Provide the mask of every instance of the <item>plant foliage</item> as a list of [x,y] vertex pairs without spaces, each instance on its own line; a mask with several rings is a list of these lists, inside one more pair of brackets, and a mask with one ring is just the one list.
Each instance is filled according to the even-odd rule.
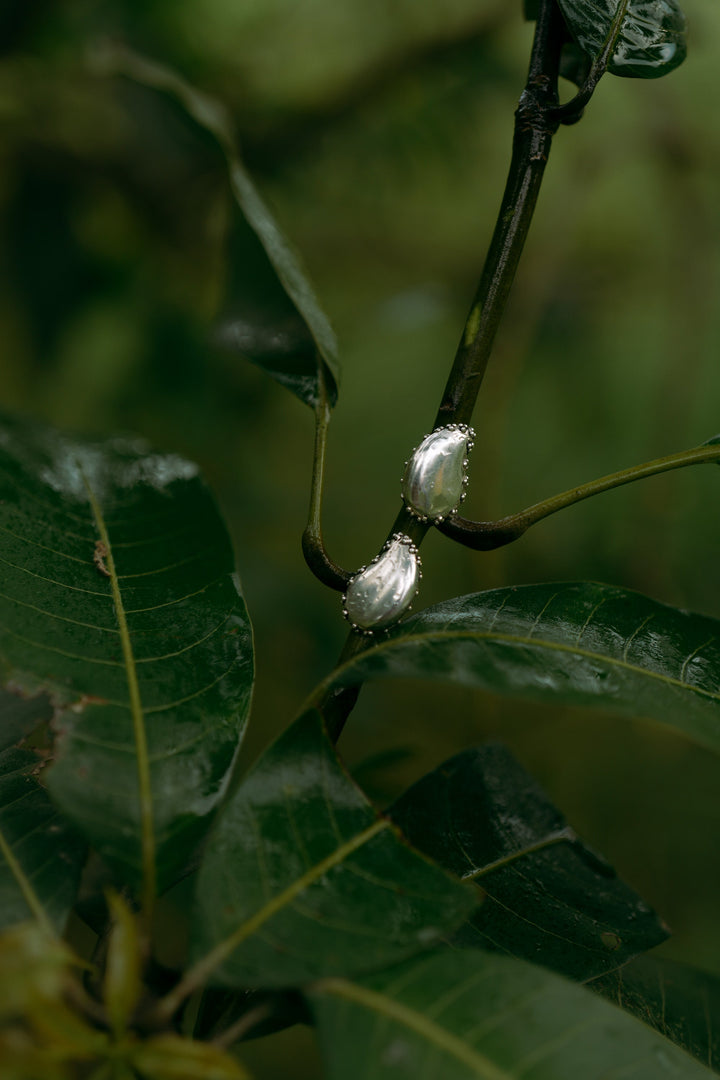
[[[720,994],[715,976],[647,954],[670,933],[661,915],[583,839],[505,747],[494,743],[465,749],[424,775],[383,810],[352,779],[335,745],[364,683],[373,679],[432,680],[556,706],[596,706],[660,724],[702,748],[720,751],[720,624],[624,588],[589,582],[513,585],[442,601],[376,635],[351,632],[340,659],[285,730],[248,769],[237,766],[254,688],[253,636],[225,524],[195,464],[133,438],[89,439],[4,414],[0,422],[0,963],[0,1060],[9,1080],[247,1079],[241,1043],[303,1021],[315,1028],[328,1079],[522,1080],[698,1078],[717,1074]],[[328,414],[337,397],[336,345],[331,328],[302,269],[240,159],[233,122],[225,108],[165,67],[114,44],[94,55],[103,75],[132,80],[147,96],[168,95],[220,153],[228,203],[224,303],[211,336],[260,367],[315,410],[318,421],[306,559],[320,580],[340,590],[353,578],[325,553],[319,522]],[[504,207],[437,423],[466,422],[480,384],[480,348],[489,354],[534,208],[546,155],[536,149],[570,113],[558,109],[555,85],[570,52],[583,106],[602,72],[655,78],[685,58],[684,18],[673,0],[540,0],[525,7],[538,24]],[[410,560],[432,523],[404,509],[393,526]],[[598,491],[668,468],[668,458],[596,482]],[[494,526],[455,518],[450,535]],[[584,486],[558,497],[564,507],[593,493]],[[717,459],[694,449],[670,467]]]

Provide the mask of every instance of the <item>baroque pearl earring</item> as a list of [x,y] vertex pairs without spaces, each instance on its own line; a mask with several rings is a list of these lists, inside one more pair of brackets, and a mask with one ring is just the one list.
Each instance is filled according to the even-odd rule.
[[370,634],[378,630],[386,629],[395,622],[409,609],[418,590],[419,581],[422,576],[421,562],[417,547],[408,536],[397,532],[385,545],[382,550],[368,566],[362,568],[350,581],[343,599],[343,613],[355,630]]
[[468,455],[473,446],[474,430],[465,424],[452,424],[437,429],[425,437],[408,460],[402,480],[402,497],[409,511],[421,520],[439,523],[446,517],[455,513],[466,495]]

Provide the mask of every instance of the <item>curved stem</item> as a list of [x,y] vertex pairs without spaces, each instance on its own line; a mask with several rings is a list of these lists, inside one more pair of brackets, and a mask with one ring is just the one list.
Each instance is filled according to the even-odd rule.
[[592,96],[600,79],[605,73],[616,47],[628,6],[630,0],[619,0],[615,15],[601,51],[599,55],[593,59],[583,85],[578,92],[570,101],[554,110],[554,118],[560,123],[568,125],[577,122],[581,117],[585,108]]
[[490,522],[474,522],[458,517],[450,518],[437,526],[444,534],[466,546],[476,550],[492,550],[512,542],[520,537],[535,523],[569,506],[617,487],[665,472],[697,464],[720,463],[720,444],[710,444],[679,452],[608,475],[558,494],[535,504],[515,514]]
[[337,591],[343,592],[352,576],[351,572],[344,570],[330,559],[325,549],[322,535],[321,518],[326,456],[327,438],[331,409],[327,398],[321,364],[319,366],[320,399],[315,410],[315,438],[310,500],[307,525],[302,538],[302,548],[305,561],[315,576],[324,584]]

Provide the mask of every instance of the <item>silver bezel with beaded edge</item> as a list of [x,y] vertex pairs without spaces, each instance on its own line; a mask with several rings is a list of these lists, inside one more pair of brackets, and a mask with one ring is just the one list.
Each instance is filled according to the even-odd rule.
[[[355,632],[368,636],[387,631],[411,610],[413,602],[419,590],[419,583],[422,577],[422,565],[418,549],[409,536],[402,533],[395,533],[383,546],[381,550],[369,564],[360,568],[352,577],[342,598],[343,614]],[[348,598],[354,586],[362,576],[377,568],[387,556],[389,551],[396,546],[401,546],[407,549],[413,560],[414,580],[401,599],[395,601],[386,617],[381,617],[378,625],[364,625],[354,620],[348,608]],[[394,584],[389,580],[384,583],[386,590]]]
[[[405,506],[412,515],[422,522],[437,524],[456,513],[467,495],[469,454],[473,447],[475,434],[473,428],[465,424],[450,424],[436,429],[424,437],[406,462],[401,484],[401,493]],[[433,493],[428,490],[428,482],[433,480],[433,470],[437,471],[447,460],[448,455],[439,453],[437,445],[443,435],[458,432],[461,436],[453,451],[455,459],[460,456],[460,475],[457,494],[454,498],[447,498],[438,512],[431,512],[429,503]],[[423,460],[434,456],[435,460]]]

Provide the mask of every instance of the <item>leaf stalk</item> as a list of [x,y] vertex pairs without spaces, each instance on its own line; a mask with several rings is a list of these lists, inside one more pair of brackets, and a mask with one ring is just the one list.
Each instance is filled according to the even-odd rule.
[[438,526],[443,534],[471,549],[484,551],[493,550],[519,539],[531,526],[562,509],[609,490],[665,472],[698,464],[720,463],[720,444],[705,445],[662,457],[600,478],[568,490],[537,503],[515,514],[491,522],[474,522],[457,516],[448,519]]
[[302,538],[302,548],[305,561],[315,577],[328,587],[337,591],[343,592],[352,576],[351,572],[345,570],[330,559],[325,548],[322,533],[321,517],[325,470],[328,431],[331,409],[327,395],[322,364],[318,363],[320,397],[315,409],[315,440],[308,521]]

